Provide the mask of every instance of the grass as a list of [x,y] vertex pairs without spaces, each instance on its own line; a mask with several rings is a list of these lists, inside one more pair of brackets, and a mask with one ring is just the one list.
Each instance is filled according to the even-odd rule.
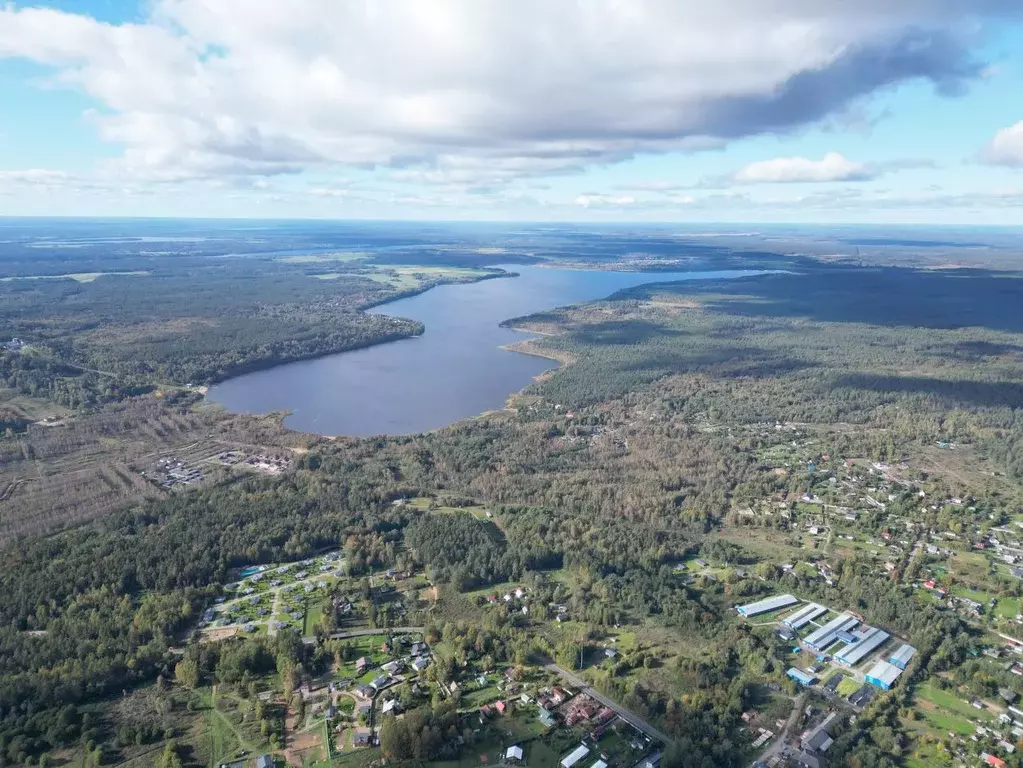
[[953,732],[965,736],[973,734],[975,730],[975,725],[964,717],[937,709],[921,707],[920,711],[925,720],[935,728],[943,733]]
[[370,747],[355,750],[333,761],[333,766],[344,766],[344,768],[368,768],[381,758],[381,751],[379,747]]
[[841,696],[846,697],[850,696],[861,688],[863,684],[850,677],[844,677],[837,687],[836,693]]
[[994,611],[996,616],[1008,619],[1014,619],[1020,613],[1020,600],[1017,598],[1002,598],[997,603]]
[[369,257],[369,253],[359,252],[337,252],[339,253],[321,254],[307,254],[284,257],[278,260],[284,263],[299,264],[340,262],[346,263],[365,259]]
[[49,417],[59,419],[71,414],[70,410],[40,398],[34,398],[20,393],[14,390],[0,388],[0,404],[15,411],[28,420],[38,421]]
[[236,725],[231,721],[229,717],[216,706],[212,691],[207,689],[202,689],[197,692],[204,706],[208,733],[210,734],[213,764],[218,765],[233,755],[240,749],[247,750],[251,753],[255,753],[266,745],[259,739],[252,740]]
[[986,604],[995,596],[990,593],[958,585],[952,587],[951,592],[954,596],[965,598]]
[[307,607],[305,614],[303,629],[304,636],[311,636],[315,634],[315,628],[323,612],[322,605],[317,600]]
[[952,572],[959,578],[974,583],[986,583],[989,578],[989,562],[986,555],[976,552],[959,552],[950,559],[949,565]]
[[416,266],[404,265],[371,265],[372,271],[360,272],[360,276],[389,285],[397,289],[415,289],[430,281],[445,280],[470,280],[484,277],[487,273],[479,270],[465,268]]
[[17,280],[58,279],[70,279],[80,283],[90,283],[103,276],[143,276],[151,274],[147,271],[126,271],[122,272],[103,272],[81,273],[72,273],[52,275],[13,276],[0,278],[0,282],[11,282]]
[[951,713],[959,715],[963,718],[989,721],[993,719],[993,715],[987,710],[977,710],[969,703],[959,698],[949,691],[943,690],[928,682],[919,686],[916,691],[917,698],[932,704]]
[[939,751],[936,743],[946,737],[948,731],[941,731],[931,722],[925,719],[914,719],[902,718],[901,723],[904,729],[912,738],[911,750],[903,755],[903,764],[908,768],[930,768],[937,765],[951,765],[947,752]]
[[[443,504],[444,499],[435,499],[427,497],[415,497],[409,501],[409,505],[421,511],[430,511],[436,513],[466,513],[471,514],[478,519],[487,519],[485,507],[479,506],[452,507]],[[435,503],[439,505],[431,509],[430,506]]]

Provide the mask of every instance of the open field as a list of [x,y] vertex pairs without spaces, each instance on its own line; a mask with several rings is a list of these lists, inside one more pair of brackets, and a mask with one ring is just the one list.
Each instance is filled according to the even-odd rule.
[[[55,425],[33,424],[26,431],[0,443],[0,515],[5,523],[0,531],[0,546],[6,546],[21,536],[44,532],[86,521],[145,499],[158,498],[167,493],[140,474],[140,470],[163,457],[176,456],[190,463],[247,445],[260,452],[290,452],[290,447],[304,444],[304,438],[286,432],[274,417],[229,416],[216,409],[192,409],[173,406],[156,397],[149,396],[114,405],[95,413],[71,416],[62,408],[49,409],[21,396],[12,401],[37,415],[52,415],[62,420]],[[209,479],[223,477],[228,470],[210,464]]]
[[345,263],[362,260],[369,258],[371,254],[364,252],[336,252],[338,253],[320,254],[308,254],[287,256],[277,259],[283,263],[296,264],[325,263],[337,262]]
[[961,719],[977,720],[987,723],[995,719],[989,710],[979,710],[971,706],[969,702],[963,700],[953,693],[939,688],[931,682],[917,686],[915,693],[918,700],[928,703],[945,711],[947,715],[957,716]]
[[11,276],[0,278],[0,282],[9,282],[19,280],[51,280],[69,279],[79,283],[90,283],[103,276],[146,276],[151,272],[142,270],[140,271],[106,272],[72,273],[55,275],[41,275]]

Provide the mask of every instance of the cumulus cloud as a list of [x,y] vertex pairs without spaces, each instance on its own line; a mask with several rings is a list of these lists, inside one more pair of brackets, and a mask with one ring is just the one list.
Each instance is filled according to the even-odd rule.
[[62,185],[74,179],[72,175],[62,171],[45,169],[26,169],[24,170],[14,170],[0,171],[0,183],[21,184],[48,186]]
[[985,68],[975,54],[984,27],[1023,12],[1016,0],[780,0],[591,0],[583,4],[542,0],[291,0],[283,7],[279,0],[153,0],[143,21],[112,26],[83,15],[42,8],[0,7],[0,55],[30,59],[54,68],[56,82],[88,93],[101,107],[91,117],[103,137],[124,146],[123,172],[172,180],[206,175],[289,173],[316,165],[386,166],[441,174],[505,178],[565,172],[648,153],[711,148],[750,135],[785,132],[844,113],[881,88],[912,80],[929,80],[946,95],[959,92]]
[[618,207],[634,205],[637,202],[635,197],[628,195],[617,195],[607,194],[588,193],[578,195],[574,201],[575,204],[584,208],[605,206]]
[[982,159],[991,164],[1015,167],[1023,167],[1023,120],[999,131],[982,153]]
[[872,179],[877,174],[866,165],[848,160],[842,154],[831,152],[818,161],[802,157],[787,157],[751,163],[738,171],[734,176],[734,181],[746,184],[771,183],[861,181]]

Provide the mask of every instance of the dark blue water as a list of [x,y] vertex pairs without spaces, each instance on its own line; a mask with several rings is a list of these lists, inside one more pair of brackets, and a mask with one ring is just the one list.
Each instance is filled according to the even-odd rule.
[[428,431],[503,406],[508,396],[528,385],[538,375],[558,366],[554,361],[500,348],[532,336],[498,326],[507,319],[572,304],[603,298],[621,289],[646,283],[747,276],[756,272],[704,272],[646,273],[556,269],[517,265],[506,269],[519,273],[519,277],[486,280],[475,284],[439,286],[425,293],[378,307],[373,312],[420,320],[427,331],[420,337],[285,365],[228,380],[210,389],[208,398],[234,412],[262,413],[289,410],[285,423],[293,429],[329,435],[407,434]]

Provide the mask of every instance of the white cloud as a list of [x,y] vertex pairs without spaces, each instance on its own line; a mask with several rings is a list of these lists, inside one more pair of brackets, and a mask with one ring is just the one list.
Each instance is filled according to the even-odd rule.
[[982,159],[989,163],[1014,167],[1023,167],[1023,120],[999,131],[982,153]]
[[637,201],[633,196],[627,195],[590,194],[580,194],[575,198],[574,203],[579,206],[586,208],[601,206],[610,206],[617,207],[634,205]]
[[229,174],[281,174],[329,164],[379,165],[457,178],[456,183],[493,185],[523,176],[568,172],[645,153],[711,148],[750,135],[785,132],[853,110],[878,89],[908,80],[930,80],[943,92],[954,92],[982,74],[985,63],[973,57],[984,25],[1022,12],[1015,0],[755,0],[593,0],[583,3],[542,0],[288,0],[151,0],[149,17],[135,24],[109,25],[81,15],[42,8],[0,7],[0,55],[27,58],[53,67],[57,83],[87,92],[100,106],[90,117],[103,137],[124,146],[120,174],[173,181]]
[[308,194],[318,197],[331,198],[348,198],[351,194],[351,190],[340,188],[316,187],[308,190]]
[[751,163],[738,171],[734,176],[734,182],[746,184],[769,183],[857,181],[870,180],[877,174],[864,164],[851,161],[838,153],[831,152],[818,161],[802,157],[787,157]]
[[23,184],[51,186],[64,184],[74,179],[71,175],[62,171],[43,169],[27,169],[25,170],[16,170],[0,171],[0,183]]

